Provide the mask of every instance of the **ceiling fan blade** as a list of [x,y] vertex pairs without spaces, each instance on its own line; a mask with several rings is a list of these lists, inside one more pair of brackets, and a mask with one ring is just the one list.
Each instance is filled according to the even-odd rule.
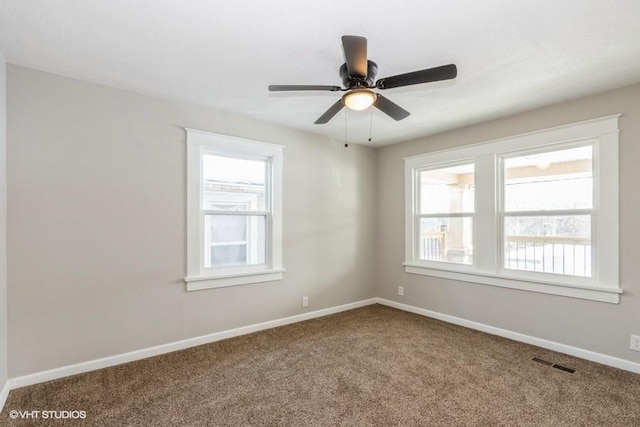
[[344,106],[341,99],[335,103],[313,123],[316,124],[324,124],[331,120]]
[[417,71],[398,75],[379,79],[376,83],[376,87],[379,89],[387,89],[412,85],[430,82],[452,79],[457,76],[457,68],[455,64],[441,66]]
[[366,77],[368,69],[367,58],[367,41],[366,37],[345,35],[342,38],[343,49],[348,72],[350,76],[359,77]]
[[342,89],[338,86],[313,85],[269,85],[268,90],[271,91],[332,91],[339,91]]
[[387,98],[377,93],[377,98],[373,105],[380,110],[395,120],[399,121],[404,119],[411,114],[398,105],[391,101]]

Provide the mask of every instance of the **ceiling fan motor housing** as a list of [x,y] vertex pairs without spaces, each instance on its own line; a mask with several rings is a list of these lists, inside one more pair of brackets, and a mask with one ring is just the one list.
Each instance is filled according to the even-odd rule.
[[377,64],[375,62],[368,60],[367,63],[367,76],[365,77],[355,76],[349,75],[346,63],[341,66],[339,70],[340,77],[341,77],[344,85],[347,89],[351,89],[359,87],[372,87],[378,70]]

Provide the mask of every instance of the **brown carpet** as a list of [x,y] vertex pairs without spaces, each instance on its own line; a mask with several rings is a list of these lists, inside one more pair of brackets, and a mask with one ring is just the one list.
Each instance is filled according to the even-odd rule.
[[[12,391],[0,416],[0,425],[112,426],[494,426],[640,426],[640,376],[531,346],[378,305],[338,314],[240,337]],[[85,410],[86,418],[82,420],[9,419],[10,410]],[[532,361],[533,356],[574,369],[574,374]]]

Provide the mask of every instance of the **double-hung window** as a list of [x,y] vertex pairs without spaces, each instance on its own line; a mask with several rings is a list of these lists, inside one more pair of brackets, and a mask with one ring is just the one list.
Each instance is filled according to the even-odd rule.
[[505,270],[538,272],[588,278],[592,276],[592,226],[594,214],[593,203],[593,142],[586,142],[576,146],[564,145],[559,148],[519,152],[502,157],[503,215],[504,264]]
[[474,201],[474,162],[467,162],[431,168],[418,169],[415,177],[417,181],[416,186],[420,190],[416,193],[418,205],[418,213],[415,218],[417,222],[415,226],[419,234],[415,242],[418,246],[416,250],[420,260],[464,264],[473,264],[473,223]]
[[454,149],[405,158],[406,208],[406,247],[405,268],[407,272],[471,282],[615,303],[619,301],[618,251],[618,115]]
[[282,223],[281,214],[281,204],[282,146],[188,129],[187,131],[187,290],[193,290],[277,280],[282,279],[281,246]]

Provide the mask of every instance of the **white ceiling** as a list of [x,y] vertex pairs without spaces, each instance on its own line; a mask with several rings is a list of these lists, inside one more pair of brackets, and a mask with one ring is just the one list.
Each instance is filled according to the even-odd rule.
[[187,100],[342,140],[345,134],[345,109],[326,125],[312,124],[341,95],[336,93],[268,93],[267,84],[303,84],[342,85],[337,70],[343,62],[340,37],[345,34],[366,36],[369,43],[369,58],[379,64],[378,78],[450,63],[458,64],[458,79],[388,90],[383,94],[412,113],[410,117],[397,123],[377,110],[346,113],[348,142],[366,144],[371,123],[374,146],[389,144],[639,82],[640,78],[640,0],[398,0],[394,1],[366,0],[335,1],[259,0],[210,1],[200,0],[0,0],[0,51],[10,63],[171,99]]

